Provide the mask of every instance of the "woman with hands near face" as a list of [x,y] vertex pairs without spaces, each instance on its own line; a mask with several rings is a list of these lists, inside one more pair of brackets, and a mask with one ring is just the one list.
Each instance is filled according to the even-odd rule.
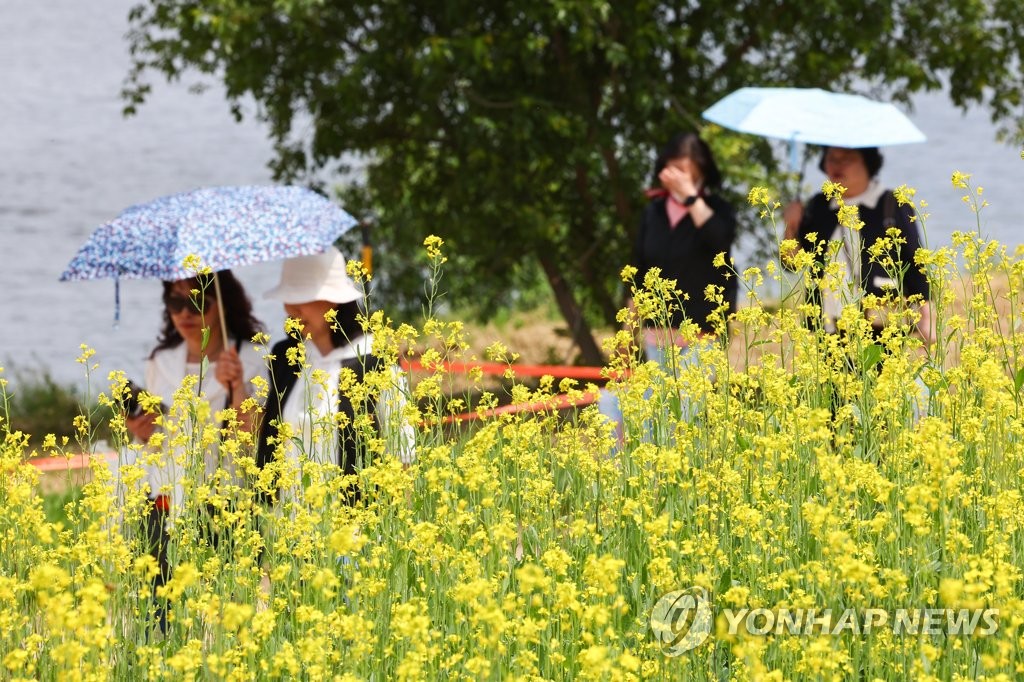
[[[665,303],[671,312],[669,320],[643,320],[642,342],[648,359],[657,362],[670,371],[679,371],[667,352],[674,346],[681,349],[680,360],[685,366],[699,361],[696,345],[712,343],[715,337],[727,330],[717,329],[711,319],[720,304],[707,299],[706,292],[710,284],[721,288],[730,311],[735,307],[736,282],[727,269],[714,266],[717,255],[724,254],[726,264],[731,263],[731,250],[736,234],[736,221],[734,208],[715,191],[721,185],[721,176],[708,145],[693,132],[673,136],[659,153],[654,168],[654,177],[660,187],[647,193],[651,200],[644,209],[634,243],[631,263],[637,270],[635,281],[640,284],[649,270],[659,268],[663,279],[674,280],[680,295]],[[620,441],[622,419],[617,400],[609,391],[602,391],[598,408],[614,422]],[[699,330],[697,339],[679,332],[686,321],[695,324]]]
[[637,269],[636,281],[641,282],[649,269],[658,267],[663,278],[675,280],[681,293],[669,322],[669,328],[659,335],[651,321],[645,331],[645,345],[649,359],[660,359],[665,345],[672,344],[685,348],[689,343],[678,334],[679,327],[687,320],[697,325],[703,337],[714,337],[718,332],[708,320],[718,305],[707,300],[705,293],[709,285],[721,286],[730,309],[735,305],[736,283],[725,268],[717,268],[713,263],[719,254],[724,254],[726,263],[730,263],[731,249],[736,233],[735,211],[729,203],[715,192],[721,183],[721,176],[708,145],[693,132],[674,136],[657,157],[654,174],[661,188],[648,193],[653,197],[643,212],[634,247],[632,263]]

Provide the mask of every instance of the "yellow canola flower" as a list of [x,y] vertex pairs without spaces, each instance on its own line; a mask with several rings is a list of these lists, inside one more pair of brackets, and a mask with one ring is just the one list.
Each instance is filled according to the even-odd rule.
[[344,525],[331,532],[329,540],[330,547],[337,553],[342,556],[351,556],[359,553],[367,541],[356,525]]
[[969,180],[973,175],[964,173],[960,171],[954,171],[951,178],[951,183],[953,187],[961,189],[967,189]]
[[[191,380],[159,418],[164,454],[132,443],[137,464],[89,471],[94,480],[69,505],[42,504],[39,473],[23,464],[34,444],[0,412],[0,539],[0,632],[10,633],[0,661],[5,679],[51,679],[71,670],[81,679],[133,678],[168,679],[699,679],[726,646],[736,679],[847,679],[870,661],[877,671],[900,670],[915,679],[1018,679],[1024,514],[1019,478],[1024,465],[1019,358],[1024,355],[1023,257],[976,233],[963,232],[949,246],[916,253],[915,262],[928,270],[941,342],[925,349],[912,337],[913,304],[877,339],[856,300],[843,311],[840,334],[826,334],[804,320],[821,320],[821,308],[781,280],[779,301],[752,290],[772,267],[731,271],[750,291],[744,308],[732,315],[719,288],[707,291],[731,340],[692,356],[673,349],[665,363],[643,362],[636,333],[645,318],[663,324],[684,302],[673,283],[654,275],[637,284],[629,267],[621,273],[635,290],[636,311],[619,311],[624,330],[605,348],[629,350],[614,360],[606,390],[617,396],[624,415],[622,434],[595,408],[522,414],[442,427],[441,416],[511,400],[527,403],[585,390],[569,380],[514,381],[494,389],[479,371],[468,395],[460,377],[439,364],[466,361],[464,325],[437,318],[396,331],[385,314],[365,318],[391,363],[399,360],[394,345],[427,339],[409,355],[422,358],[433,374],[410,372],[406,414],[416,426],[418,463],[406,469],[388,451],[388,440],[372,417],[362,414],[314,424],[314,440],[323,441],[350,424],[362,433],[355,476],[341,476],[338,465],[283,461],[283,446],[302,432],[290,423],[272,436],[275,459],[256,467],[253,434],[190,426],[210,413],[234,421],[241,415],[200,404],[198,382]],[[899,636],[880,630],[870,637],[738,634],[678,657],[669,657],[650,631],[650,611],[662,595],[691,586],[705,587],[717,608],[998,608],[1000,628],[983,637]],[[146,466],[161,460],[183,471],[183,506],[166,522],[170,581],[154,591],[159,566],[148,550]],[[839,277],[839,267],[819,265],[836,245],[818,242],[794,255],[800,285]],[[387,381],[345,373],[338,378],[353,399],[374,401]],[[898,236],[885,235],[872,256],[881,269],[903,268]],[[206,450],[218,442],[238,471],[199,472]],[[278,389],[265,380],[248,410],[256,415]],[[167,608],[168,630],[147,640],[157,609]],[[502,342],[491,348],[492,359],[511,364],[516,355]],[[752,196],[767,216],[777,205],[766,189]],[[116,372],[104,408],[116,404],[124,377]],[[67,420],[88,438],[96,422]],[[119,667],[126,646],[133,646],[132,671]],[[697,341],[696,324],[681,329],[684,341]],[[47,451],[62,447],[57,437],[43,437]],[[899,189],[900,203],[915,200],[911,189]]]
[[248,623],[253,616],[255,610],[252,605],[230,602],[224,605],[221,620],[221,624],[224,629],[229,632],[235,632]]
[[197,583],[201,575],[198,569],[191,563],[183,563],[175,567],[172,577],[167,583],[156,590],[156,595],[172,603],[181,599],[186,590]]
[[443,256],[441,249],[445,242],[439,237],[435,235],[429,235],[423,242],[428,258],[440,264],[446,262],[447,258]]

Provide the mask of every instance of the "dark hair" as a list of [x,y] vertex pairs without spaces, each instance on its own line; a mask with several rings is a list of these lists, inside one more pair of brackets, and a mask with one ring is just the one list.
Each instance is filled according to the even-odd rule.
[[[229,334],[238,340],[248,341],[258,332],[263,330],[263,324],[253,316],[251,303],[241,284],[229,269],[216,273],[220,286],[222,302],[222,309]],[[165,304],[163,310],[163,326],[158,338],[157,344],[150,357],[154,357],[158,351],[179,346],[184,340],[175,327]],[[166,300],[172,293],[175,281],[163,281],[162,300]],[[204,289],[196,276],[185,280],[191,289]],[[210,281],[201,296],[211,298],[215,297],[214,283]],[[229,343],[225,338],[224,343]]]
[[654,168],[654,183],[658,184],[658,176],[670,161],[683,158],[688,158],[700,169],[704,186],[712,189],[721,185],[721,174],[715,162],[709,146],[695,132],[675,134],[662,149],[656,160]]
[[331,338],[335,349],[350,343],[363,335],[364,331],[357,317],[363,311],[358,301],[353,301],[334,305],[336,316],[336,326],[331,327]]
[[[859,152],[865,164],[869,178],[874,178],[880,170],[883,164],[883,157],[877,147],[867,147],[865,148],[855,148],[851,150]],[[832,147],[823,147],[821,157],[818,166],[821,171],[825,174],[825,160],[828,152]]]

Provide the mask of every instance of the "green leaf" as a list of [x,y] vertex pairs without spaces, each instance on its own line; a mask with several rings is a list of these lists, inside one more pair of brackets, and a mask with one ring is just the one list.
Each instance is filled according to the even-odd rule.
[[714,596],[717,598],[726,593],[732,587],[731,566],[721,575],[716,588],[716,592]]
[[862,363],[865,370],[870,370],[881,361],[884,355],[884,349],[880,344],[874,343],[865,347],[862,353]]

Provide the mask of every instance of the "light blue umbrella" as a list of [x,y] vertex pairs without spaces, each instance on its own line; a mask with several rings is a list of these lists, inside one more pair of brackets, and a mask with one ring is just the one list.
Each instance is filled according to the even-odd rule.
[[892,104],[875,101],[862,96],[832,92],[813,88],[776,88],[746,87],[733,92],[703,112],[703,118],[735,131],[784,140],[789,143],[791,170],[796,170],[796,142],[850,148],[879,147],[924,142],[927,138],[909,119]]
[[[216,271],[322,252],[358,221],[325,197],[305,188],[290,186],[239,186],[205,188],[164,197],[126,209],[115,219],[97,228],[71,261],[61,276],[62,281],[114,278],[116,298],[119,279],[126,278],[183,279],[195,275],[181,266],[186,256],[197,255],[204,265]],[[115,322],[120,311],[115,309]]]

